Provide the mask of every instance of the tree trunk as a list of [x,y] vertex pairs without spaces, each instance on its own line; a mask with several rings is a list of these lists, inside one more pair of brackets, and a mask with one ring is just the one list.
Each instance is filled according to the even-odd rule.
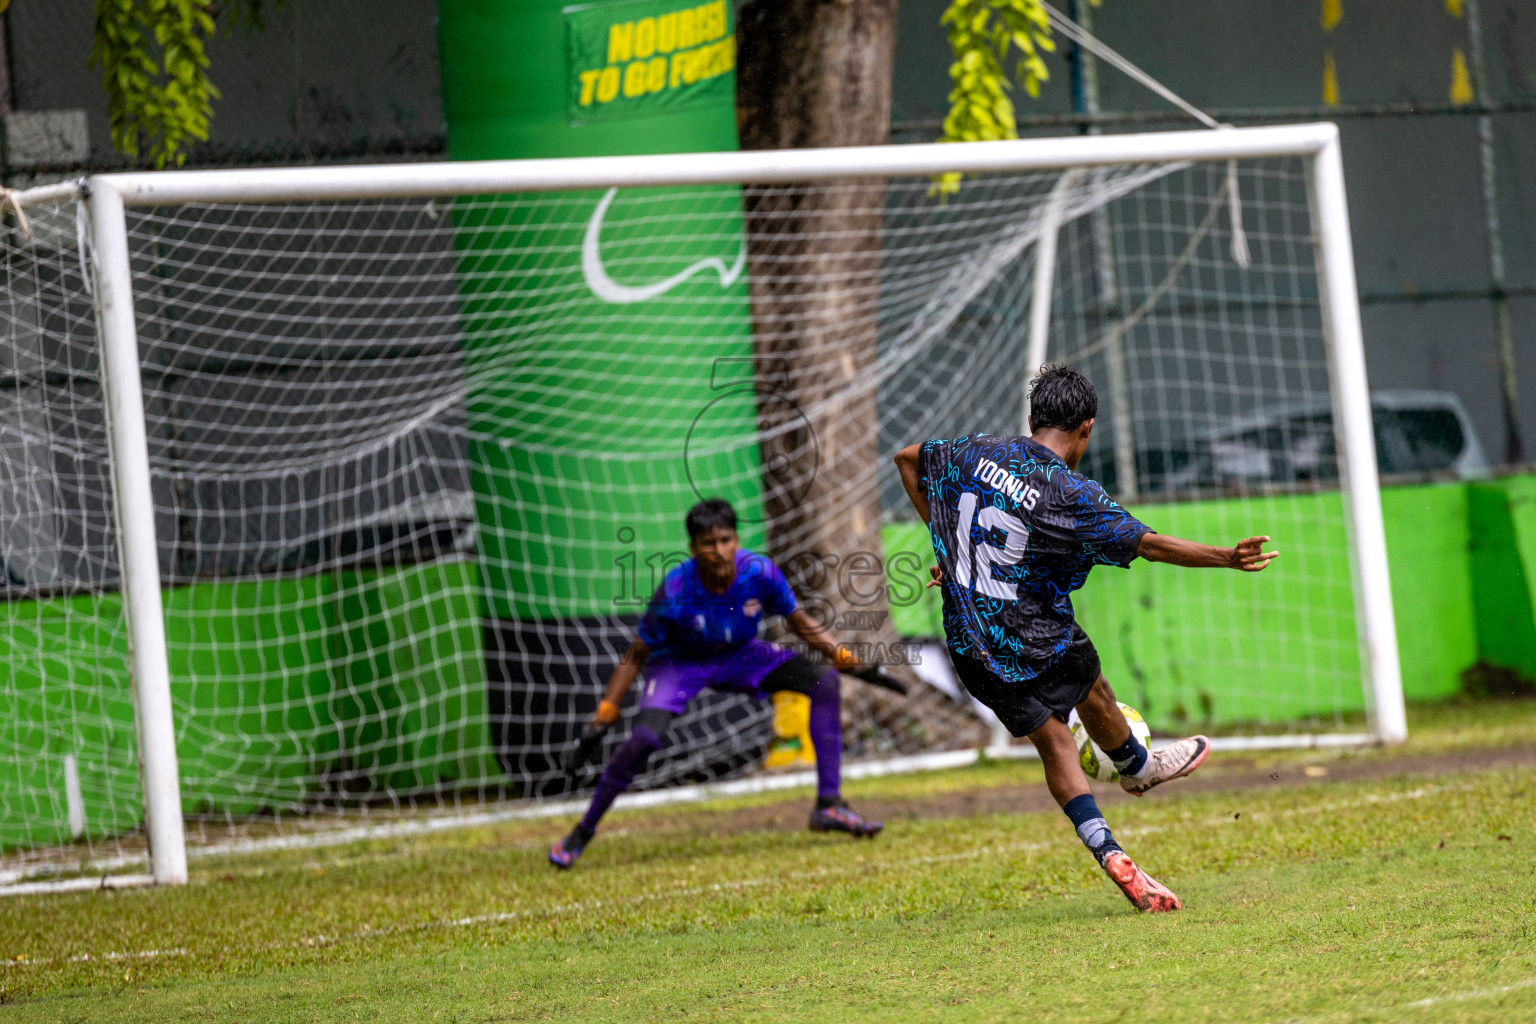
[[[745,197],[769,542],[807,608],[822,617],[840,639],[885,652],[896,642],[882,576],[881,511],[877,482],[879,421],[875,390],[884,180],[865,178],[828,183],[746,188]],[[748,0],[739,14],[738,113],[743,149],[776,149],[883,144],[888,141],[897,0]],[[889,666],[912,690],[908,699],[854,683],[845,696],[845,721],[852,723],[855,751],[930,749],[976,744],[984,735],[974,716],[920,682],[907,667]]]

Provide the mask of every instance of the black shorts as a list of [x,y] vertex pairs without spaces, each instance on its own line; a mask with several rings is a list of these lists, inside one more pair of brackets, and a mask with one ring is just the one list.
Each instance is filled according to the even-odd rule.
[[1072,709],[1085,700],[1100,674],[1100,660],[1093,643],[1079,626],[1074,623],[1071,643],[1066,652],[1042,674],[1030,680],[1016,683],[1005,681],[990,671],[981,660],[950,654],[958,679],[970,694],[993,711],[1013,736],[1024,737],[1041,728],[1052,715],[1065,723]]

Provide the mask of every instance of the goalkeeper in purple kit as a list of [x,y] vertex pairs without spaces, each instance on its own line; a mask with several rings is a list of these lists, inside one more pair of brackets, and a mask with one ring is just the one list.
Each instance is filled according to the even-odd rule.
[[1209,739],[1195,735],[1150,752],[1132,733],[1101,670],[1097,651],[1075,620],[1070,593],[1082,586],[1094,565],[1128,566],[1136,557],[1183,566],[1261,571],[1277,554],[1262,550],[1269,537],[1251,537],[1230,548],[1211,547],[1155,533],[1110,499],[1099,484],[1076,473],[1097,416],[1097,397],[1089,380],[1070,368],[1046,366],[1030,385],[1030,437],[975,435],[910,445],[895,457],[905,489],[929,529],[937,561],[933,584],[942,586],[945,637],[958,678],[1016,736],[1028,736],[1041,755],[1050,790],[1104,870],[1139,910],[1151,912],[1179,910],[1179,898],[1133,863],[1116,842],[1089,789],[1067,721],[1074,707],[1092,739],[1114,761],[1124,789],[1136,795],[1195,770],[1210,752]]
[[[604,700],[567,760],[567,773],[572,776],[598,753],[603,737],[619,718],[619,705],[643,668],[645,681],[632,734],[607,763],[584,818],[548,852],[551,864],[569,869],[592,840],[601,817],[663,744],[671,721],[706,687],[764,698],[782,689],[806,694],[810,701],[810,733],[815,752],[818,796],[808,824],[813,831],[835,831],[872,838],[883,826],[858,816],[840,797],[841,730],[839,669],[902,694],[904,686],[877,667],[863,666],[802,608],[781,571],[768,557],[740,548],[735,513],[728,503],[719,499],[700,502],[686,516],[692,558],[670,571],[647,607],[631,649],[613,672]],[[782,616],[805,643],[825,655],[834,667],[819,666],[790,650],[757,638],[763,616]]]

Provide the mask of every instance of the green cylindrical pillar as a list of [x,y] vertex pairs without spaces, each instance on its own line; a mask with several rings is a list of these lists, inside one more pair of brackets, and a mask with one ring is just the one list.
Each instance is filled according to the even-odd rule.
[[[682,515],[700,494],[727,496],[743,514],[743,542],[761,544],[761,489],[740,189],[720,187],[543,193],[465,199],[455,205],[471,445],[487,615],[501,624],[519,624],[516,646],[537,648],[519,671],[562,683],[552,632],[569,637],[580,622],[601,634],[648,595],[662,553],[683,551]],[[571,5],[568,0],[441,0],[439,27],[444,103],[452,159],[498,159],[735,150],[733,5],[727,0],[619,0]]]

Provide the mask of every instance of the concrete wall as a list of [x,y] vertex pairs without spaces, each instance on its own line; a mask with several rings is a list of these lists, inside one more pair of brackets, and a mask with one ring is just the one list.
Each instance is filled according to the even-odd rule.
[[[434,0],[290,0],[282,5],[266,0],[266,27],[258,31],[226,27],[208,46],[211,74],[221,92],[208,144],[193,154],[193,161],[313,161],[368,154],[417,153],[422,160],[445,155]],[[17,0],[6,12],[12,58],[12,106],[19,110],[81,109],[87,113],[90,163],[114,162],[99,71],[86,67],[93,36],[92,0]]]
[[[1343,3],[1344,19],[1326,32],[1319,20],[1320,4],[1293,0],[1107,0],[1091,10],[1096,35],[1185,98],[1234,124],[1329,119],[1341,126],[1371,386],[1454,391],[1471,411],[1483,445],[1496,463],[1506,456],[1496,357],[1493,287],[1478,146],[1477,105],[1452,101],[1454,53],[1471,51],[1468,20],[1451,16],[1443,3],[1359,0]],[[1529,381],[1536,370],[1536,11],[1516,0],[1480,0],[1489,89],[1481,101],[1492,111],[1494,170],[1518,379]],[[903,142],[935,138],[946,107],[951,57],[937,22],[945,0],[901,0],[893,136]],[[1100,67],[1105,130],[1196,128],[1195,123],[1116,70]],[[1051,61],[1052,78],[1039,101],[1020,101],[1021,133],[1056,135],[1074,131],[1065,61]],[[1528,463],[1536,458],[1536,405],[1527,388],[1519,412]],[[1337,73],[1337,104],[1324,105],[1324,61],[1330,53]]]

